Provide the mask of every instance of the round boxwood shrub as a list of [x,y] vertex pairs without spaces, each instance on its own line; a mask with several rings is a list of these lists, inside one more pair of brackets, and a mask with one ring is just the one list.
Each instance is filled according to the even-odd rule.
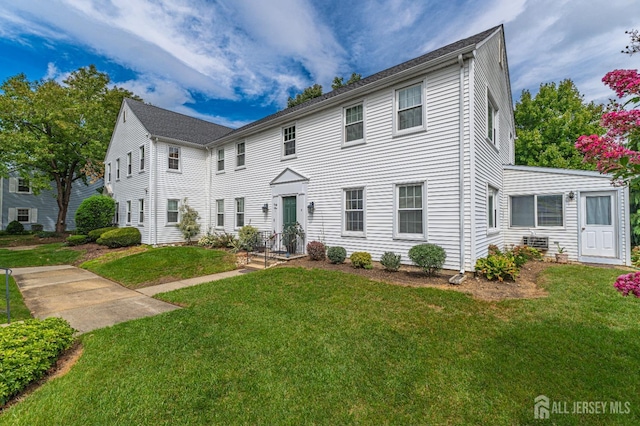
[[81,234],[87,235],[90,231],[111,226],[113,221],[115,210],[115,201],[110,197],[103,195],[95,195],[84,199],[76,211],[75,218],[77,231]]
[[338,246],[333,247],[329,247],[327,251],[327,256],[331,263],[338,264],[344,263],[345,259],[346,259],[347,253],[345,248]]
[[71,235],[66,239],[67,245],[72,246],[76,246],[88,243],[90,238],[86,235]]
[[440,269],[441,269],[446,259],[446,251],[441,247],[434,244],[421,244],[412,247],[409,251],[409,257],[415,265],[421,268],[430,276],[434,275]]
[[312,241],[307,244],[307,252],[311,261],[321,261],[325,259],[326,247],[322,242],[316,241]]
[[123,228],[116,228],[102,234],[100,238],[96,241],[98,244],[105,245],[110,248],[127,247],[140,244],[141,242],[141,234],[137,228],[129,227]]
[[105,233],[114,229],[117,229],[114,227],[108,227],[104,228],[101,228],[93,230],[88,233],[88,238],[90,242],[94,242],[98,239]]
[[20,234],[24,232],[24,226],[19,222],[15,220],[13,221],[12,221],[7,225],[6,230],[7,234],[12,235],[16,235]]
[[354,268],[372,269],[373,265],[372,264],[372,259],[371,255],[367,252],[355,252],[351,254],[350,259],[351,263]]
[[389,271],[395,272],[399,270],[401,263],[401,255],[398,255],[393,252],[386,252],[380,257],[380,262],[385,269]]

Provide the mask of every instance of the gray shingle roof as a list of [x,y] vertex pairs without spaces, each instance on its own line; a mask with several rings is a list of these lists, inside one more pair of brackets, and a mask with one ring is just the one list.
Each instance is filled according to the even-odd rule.
[[262,124],[280,117],[286,116],[322,102],[326,100],[370,84],[441,57],[447,54],[471,47],[483,41],[503,26],[499,25],[472,36],[450,44],[405,62],[382,71],[343,87],[337,89],[290,108],[288,108],[236,129],[229,133],[218,137],[226,136],[247,130],[257,125]]
[[150,134],[154,136],[163,137],[197,144],[204,145],[232,131],[233,129],[213,123],[160,108],[127,98],[125,101]]

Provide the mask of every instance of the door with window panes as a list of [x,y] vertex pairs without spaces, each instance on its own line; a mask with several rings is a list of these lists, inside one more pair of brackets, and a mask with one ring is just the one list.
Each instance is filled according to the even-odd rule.
[[615,192],[607,192],[585,193],[581,194],[581,256],[608,257],[616,258],[617,253],[616,247],[617,245],[616,230],[615,201],[616,199]]

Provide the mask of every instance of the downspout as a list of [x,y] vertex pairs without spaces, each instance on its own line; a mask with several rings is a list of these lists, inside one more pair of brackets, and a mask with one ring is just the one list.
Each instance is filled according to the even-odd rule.
[[212,228],[212,214],[211,191],[211,181],[212,177],[211,170],[211,165],[212,161],[211,156],[212,152],[208,146],[204,146],[207,152],[206,163],[206,171],[207,169],[206,177],[207,181],[205,187],[206,194],[205,198],[207,215],[206,221],[207,225],[207,232]]
[[465,228],[464,224],[465,212],[464,181],[464,153],[465,149],[464,138],[464,61],[461,53],[458,55],[459,73],[459,192],[460,196],[459,203],[459,208],[460,256],[460,274],[463,275],[465,271]]
[[152,228],[150,234],[150,242],[153,246],[157,245],[157,199],[156,195],[157,181],[157,138],[151,137],[150,139],[151,143],[150,168],[152,172],[152,175],[150,180],[149,189],[151,221]]

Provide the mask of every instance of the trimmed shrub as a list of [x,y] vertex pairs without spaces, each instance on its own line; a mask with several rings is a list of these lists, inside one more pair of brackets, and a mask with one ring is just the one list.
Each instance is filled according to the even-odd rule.
[[442,267],[446,259],[446,251],[441,247],[434,244],[421,244],[412,247],[409,251],[409,257],[415,265],[422,269],[430,276],[435,275]]
[[99,244],[104,245],[110,248],[127,247],[137,245],[141,243],[141,234],[137,228],[129,227],[123,228],[116,228],[102,234],[100,238],[96,242]]
[[51,367],[62,352],[70,347],[73,341],[73,330],[64,319],[51,317],[44,320],[30,319],[26,320],[22,323],[15,323],[5,327],[0,327],[0,358],[0,369],[2,376],[0,383],[0,406],[5,404],[10,398],[23,390],[31,383],[41,378]]
[[392,252],[385,252],[381,257],[380,262],[385,269],[389,271],[395,272],[399,270],[401,263],[401,255],[397,255]]
[[98,239],[105,233],[112,230],[116,229],[117,228],[111,226],[111,227],[102,228],[96,229],[91,231],[87,234],[90,242],[94,242]]
[[326,254],[326,249],[325,245],[321,242],[317,241],[312,241],[307,244],[306,250],[309,256],[310,260],[315,261],[324,261]]
[[347,256],[347,253],[345,248],[338,246],[333,247],[329,247],[327,250],[327,257],[331,263],[335,264],[339,264],[344,263]]
[[191,239],[200,233],[200,224],[197,222],[200,217],[198,212],[195,209],[188,205],[187,198],[184,198],[180,206],[180,221],[178,224],[178,228],[182,233],[186,243],[191,244]]
[[68,246],[76,246],[84,244],[90,242],[89,237],[86,235],[69,235],[71,236],[67,237],[66,242]]
[[90,231],[111,226],[113,221],[115,210],[115,201],[110,197],[103,195],[96,195],[85,198],[76,211],[75,218],[76,225],[78,233],[87,235]]
[[240,249],[243,249],[249,251],[253,251],[259,244],[259,240],[260,234],[259,230],[255,227],[250,225],[244,225],[238,232],[238,237]]
[[43,230],[43,225],[41,224],[32,224],[31,227],[31,231],[34,233],[42,232]]
[[371,254],[367,252],[353,252],[350,257],[350,261],[353,267],[356,268],[373,269]]
[[61,235],[58,233],[54,231],[42,231],[35,234],[40,238],[59,238]]
[[7,234],[11,235],[15,235],[22,234],[24,231],[24,226],[19,222],[15,220],[13,221],[12,221],[7,225],[6,230]]
[[519,270],[513,257],[504,254],[502,255],[490,255],[485,258],[481,258],[476,261],[475,271],[490,280],[496,280],[503,281],[506,279],[515,280],[519,272]]

